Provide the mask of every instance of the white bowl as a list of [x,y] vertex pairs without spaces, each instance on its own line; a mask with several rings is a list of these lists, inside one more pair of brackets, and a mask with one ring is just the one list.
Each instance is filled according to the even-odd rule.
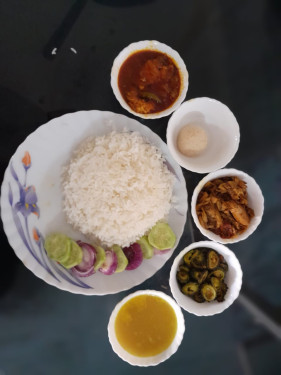
[[[264,200],[263,195],[260,188],[254,179],[244,172],[234,169],[222,169],[211,173],[204,177],[199,183],[194,190],[191,202],[191,210],[192,216],[196,225],[203,235],[207,237],[211,240],[221,243],[233,243],[238,242],[245,239],[253,233],[256,229],[260,223],[263,215],[264,207]],[[248,206],[254,210],[255,216],[252,218],[248,227],[243,233],[236,237],[228,239],[224,239],[210,231],[202,227],[198,219],[196,211],[196,206],[198,195],[202,189],[205,184],[209,181],[222,177],[226,177],[229,176],[236,176],[242,180],[246,182],[247,186],[248,198]]]
[[[170,114],[178,108],[185,98],[187,92],[188,86],[188,73],[184,62],[178,53],[170,47],[165,44],[159,42],[154,40],[146,40],[131,44],[122,50],[119,54],[114,60],[111,72],[111,85],[115,96],[123,108],[131,113],[136,116],[147,119],[153,119],[162,117],[166,116]],[[142,50],[152,50],[161,52],[166,54],[171,57],[174,62],[178,67],[181,79],[181,86],[180,93],[177,99],[172,106],[160,112],[148,114],[143,114],[133,111],[123,98],[120,92],[118,85],[118,79],[119,71],[122,65],[129,56],[134,53]]]
[[[208,316],[217,314],[222,312],[232,304],[238,296],[242,285],[242,272],[240,264],[234,253],[225,246],[211,241],[199,241],[201,242],[196,242],[183,249],[175,259],[170,272],[170,286],[173,296],[181,307],[185,310],[198,316]],[[225,258],[229,268],[226,274],[225,279],[228,289],[223,302],[214,301],[210,302],[198,303],[191,298],[183,294],[180,289],[177,282],[176,275],[179,266],[183,261],[183,256],[190,250],[201,247],[208,248],[215,250]]]
[[[166,360],[177,351],[178,348],[181,343],[185,329],[184,317],[180,308],[176,302],[170,297],[164,293],[159,291],[151,290],[141,290],[143,291],[138,291],[129,295],[116,305],[111,315],[108,326],[108,335],[113,351],[122,359],[132,365],[141,366],[154,366]],[[127,352],[119,343],[116,336],[115,329],[115,320],[120,309],[127,301],[139,295],[150,295],[159,297],[165,300],[173,309],[176,315],[177,321],[177,331],[174,339],[170,346],[165,350],[161,353],[157,355],[149,357],[141,357],[135,356]]]
[[[199,173],[207,173],[223,167],[231,161],[238,149],[240,138],[239,126],[235,117],[228,107],[222,103],[214,99],[203,97],[189,100],[185,102],[174,112],[169,121],[167,129],[167,144],[170,151],[175,160],[184,168],[191,171]],[[201,128],[205,131],[208,139],[207,147],[200,155],[193,157],[188,157],[179,152],[177,145],[177,139],[180,129],[187,124],[192,124]]]

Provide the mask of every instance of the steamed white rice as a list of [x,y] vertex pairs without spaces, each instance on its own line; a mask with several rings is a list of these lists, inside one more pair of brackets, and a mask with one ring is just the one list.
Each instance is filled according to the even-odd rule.
[[157,148],[149,143],[137,132],[127,133],[118,133],[112,132],[104,136],[86,139],[75,152],[64,172],[62,185],[63,191],[63,206],[67,217],[67,221],[86,236],[99,239],[103,244],[110,246],[117,244],[123,247],[133,243],[148,231],[158,221],[167,217],[170,210],[174,178],[168,169],[161,154]]

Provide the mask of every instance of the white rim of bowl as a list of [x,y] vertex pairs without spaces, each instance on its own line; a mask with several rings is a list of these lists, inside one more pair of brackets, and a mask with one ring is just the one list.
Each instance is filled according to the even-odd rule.
[[[213,315],[218,314],[226,310],[238,297],[241,289],[243,273],[239,261],[234,252],[224,245],[213,241],[199,241],[191,244],[182,250],[177,256],[174,260],[170,273],[170,277],[169,282],[171,291],[173,296],[179,305],[185,310],[197,316],[209,316]],[[206,306],[206,310],[202,312],[195,311],[191,308],[180,301],[181,299],[177,297],[182,295],[178,286],[176,278],[176,273],[179,265],[182,260],[185,253],[192,249],[200,247],[209,248],[217,251],[217,252],[225,257],[231,257],[235,263],[235,267],[231,264],[228,263],[229,268],[234,267],[237,274],[235,279],[236,283],[236,287],[233,291],[228,284],[228,296],[223,303],[216,302],[212,305],[218,307],[217,312],[214,307],[211,312],[206,312],[207,308],[211,306],[212,302]],[[187,303],[191,301],[195,302],[190,299],[186,299]],[[231,296],[229,293],[231,289]]]
[[[227,105],[219,101],[219,100],[207,97],[200,97],[196,98],[193,98],[186,101],[180,104],[180,105],[177,109],[172,115],[168,122],[167,128],[166,135],[167,144],[172,156],[178,163],[182,167],[190,171],[201,174],[213,172],[219,169],[223,168],[233,159],[237,152],[239,147],[240,141],[240,128],[237,120],[234,114]],[[172,141],[172,134],[173,130],[172,129],[174,118],[176,116],[176,112],[180,111],[182,107],[187,106],[190,102],[195,101],[201,101],[203,100],[207,100],[211,102],[219,104],[227,110],[233,118],[234,122],[237,126],[236,125],[237,137],[237,141],[236,146],[233,151],[233,154],[226,158],[224,162],[222,162],[214,168],[209,169],[207,168],[203,168],[199,170],[193,167],[188,163],[185,165],[179,158],[175,149],[174,145]]]
[[[182,341],[185,330],[185,324],[183,315],[180,306],[176,303],[174,299],[166,294],[160,291],[152,290],[140,290],[129,295],[124,298],[116,305],[111,314],[108,325],[108,335],[110,343],[114,352],[123,360],[127,362],[132,365],[145,367],[150,366],[155,366],[171,357],[177,350]],[[168,302],[173,309],[176,315],[177,321],[177,331],[173,341],[169,347],[161,353],[157,355],[148,357],[138,357],[131,354],[126,351],[119,343],[116,336],[114,326],[115,320],[120,309],[126,302],[135,297],[140,295],[147,295],[156,296],[161,298]]]
[[[197,227],[203,235],[213,241],[223,244],[235,243],[244,240],[250,236],[256,229],[261,222],[264,210],[264,198],[261,190],[259,186],[254,179],[246,173],[242,171],[236,169],[230,168],[232,169],[221,169],[210,173],[201,180],[195,188],[192,196],[191,203],[191,213],[194,221]],[[255,221],[253,225],[250,224],[248,228],[241,234],[236,237],[228,239],[224,239],[210,231],[202,227],[198,219],[196,211],[196,204],[198,196],[203,187],[207,182],[220,177],[226,177],[229,176],[237,176],[245,181],[245,182],[250,181],[254,187],[257,193],[261,208],[259,213],[255,214],[254,218],[251,219]]]
[[[153,119],[160,118],[166,116],[170,114],[178,108],[185,98],[188,88],[188,81],[189,77],[187,69],[185,64],[179,53],[166,44],[159,42],[155,40],[146,40],[132,43],[126,47],[118,54],[113,63],[111,74],[111,86],[115,96],[118,101],[122,107],[132,114],[139,117],[146,119]],[[141,50],[153,50],[165,53],[170,57],[171,57],[177,66],[181,77],[181,90],[179,95],[177,99],[172,106],[160,112],[148,114],[144,114],[138,113],[132,110],[123,98],[120,92],[118,85],[118,79],[119,71],[122,65],[129,56],[134,53]]]

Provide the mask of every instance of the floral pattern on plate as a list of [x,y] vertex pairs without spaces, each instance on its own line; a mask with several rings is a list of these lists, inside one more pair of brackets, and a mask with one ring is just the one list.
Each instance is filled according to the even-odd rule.
[[[86,288],[93,288],[79,279],[69,270],[64,269],[63,267],[49,259],[44,248],[44,238],[38,228],[34,227],[30,230],[28,217],[29,219],[30,214],[34,214],[39,218],[40,214],[40,210],[37,203],[38,201],[35,187],[32,185],[27,186],[27,177],[28,171],[31,166],[31,158],[29,152],[26,151],[21,161],[25,172],[24,183],[21,182],[13,166],[12,161],[10,164],[10,169],[11,175],[18,185],[19,191],[19,200],[14,204],[14,198],[10,184],[9,185],[9,203],[11,207],[13,219],[15,225],[18,233],[24,244],[26,249],[39,264],[54,278],[59,282],[61,282],[59,276],[70,283],[79,287]],[[35,249],[34,243],[37,245]],[[31,238],[31,231],[33,240]]]

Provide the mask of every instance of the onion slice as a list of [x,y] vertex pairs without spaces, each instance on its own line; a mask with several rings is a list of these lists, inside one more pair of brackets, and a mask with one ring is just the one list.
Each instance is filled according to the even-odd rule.
[[99,271],[106,275],[112,275],[115,271],[117,267],[118,264],[117,257],[116,253],[110,250],[106,250],[105,253],[105,261],[102,266],[103,267],[99,268]]
[[128,260],[128,265],[126,268],[126,270],[133,270],[140,266],[143,260],[143,254],[140,246],[138,243],[134,243],[128,247],[123,248],[123,251]]
[[94,267],[92,266],[91,268],[86,271],[82,272],[84,271],[80,271],[76,268],[78,267],[74,267],[71,269],[73,273],[74,274],[79,277],[87,277],[93,274],[94,273],[95,273]]
[[96,258],[96,252],[95,248],[91,245],[87,243],[81,241],[77,241],[77,244],[81,247],[83,252],[83,256],[82,260],[78,265],[74,267],[77,271],[84,273],[88,271],[92,268],[93,268]]

